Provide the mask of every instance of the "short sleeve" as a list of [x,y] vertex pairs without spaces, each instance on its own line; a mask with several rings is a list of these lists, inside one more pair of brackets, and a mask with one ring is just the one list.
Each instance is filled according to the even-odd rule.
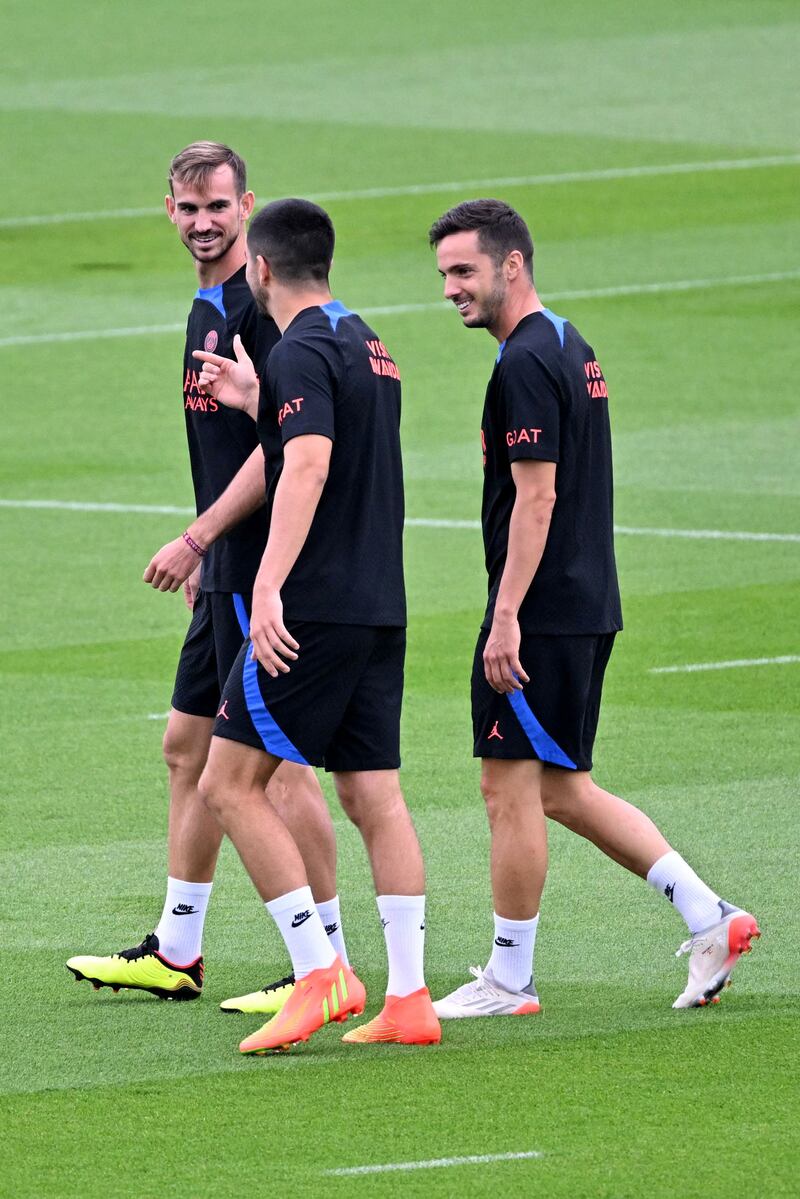
[[501,361],[499,384],[501,409],[506,425],[504,432],[509,460],[534,459],[559,462],[560,414],[558,383],[536,355],[527,350],[516,350]]
[[309,434],[323,435],[335,442],[335,407],[336,381],[334,365],[322,348],[296,339],[281,341],[270,356],[269,367],[270,392],[274,405],[283,444],[297,436]]

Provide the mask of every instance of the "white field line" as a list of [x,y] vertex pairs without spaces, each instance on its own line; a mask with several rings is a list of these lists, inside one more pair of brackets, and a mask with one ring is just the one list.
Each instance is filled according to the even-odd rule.
[[[785,271],[755,274],[631,284],[591,289],[568,290],[548,293],[548,303],[559,303],[565,301],[588,300],[652,294],[675,293],[734,286],[742,286],[800,280],[800,268]],[[161,325],[128,327],[13,336],[0,339],[0,349],[30,345],[64,343],[109,338],[146,336],[182,332],[186,323],[170,323]],[[449,311],[453,307],[449,301],[439,300],[396,305],[363,307],[356,310],[364,317],[399,315],[430,311]]]
[[162,713],[149,713],[146,718],[151,721],[159,721],[167,719],[169,716],[169,712]]
[[0,499],[0,508],[55,510],[82,512],[130,513],[158,515],[195,515],[195,508],[182,506],[132,504],[67,501],[40,499],[23,500]]
[[[308,198],[319,202],[344,201],[425,195],[463,191],[477,191],[489,188],[527,186],[547,186],[575,183],[701,173],[762,169],[800,164],[800,153],[735,159],[645,165],[533,175],[499,177],[312,193]],[[75,222],[159,216],[164,213],[163,205],[134,208],[15,216],[0,219],[0,228],[23,228]]]
[[795,543],[800,542],[800,533],[782,533],[695,529],[680,529],[614,526],[615,535],[625,535],[706,540],[720,540],[758,542],[782,542]]
[[770,658],[743,659],[706,663],[696,663],[672,666],[650,668],[648,674],[666,674],[689,673],[719,670],[800,663],[800,655],[783,655]]
[[[195,508],[187,506],[133,504],[106,502],[65,501],[46,499],[22,499],[0,498],[0,509],[58,510],[63,511],[155,515],[195,515]],[[685,538],[701,540],[727,540],[747,542],[777,542],[800,543],[800,533],[784,533],[697,529],[614,526],[615,535],[674,538]],[[424,518],[407,517],[405,521],[406,527],[417,528],[478,530],[481,526],[480,521],[472,519]]]
[[161,325],[125,327],[50,333],[31,335],[21,335],[0,339],[0,348],[44,344],[67,343],[88,340],[160,335],[185,331],[185,323],[171,323]]
[[[718,277],[630,284],[588,289],[574,289],[548,293],[548,302],[562,302],[700,290],[717,287],[738,286],[789,281],[800,279],[800,268],[786,271]],[[399,315],[424,311],[449,310],[453,305],[448,301],[430,301],[426,302],[367,308],[360,310],[364,316]]]
[[539,1151],[527,1151],[496,1154],[487,1154],[424,1160],[412,1162],[406,1162],[327,1169],[321,1172],[324,1176],[335,1177],[366,1175],[390,1172],[429,1169],[520,1160],[540,1159],[545,1155]]

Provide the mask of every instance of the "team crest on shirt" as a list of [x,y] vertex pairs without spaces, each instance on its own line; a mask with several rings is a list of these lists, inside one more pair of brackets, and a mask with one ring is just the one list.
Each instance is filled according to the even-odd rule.
[[218,333],[214,330],[210,330],[205,337],[204,346],[205,351],[211,353],[216,349],[218,342]]

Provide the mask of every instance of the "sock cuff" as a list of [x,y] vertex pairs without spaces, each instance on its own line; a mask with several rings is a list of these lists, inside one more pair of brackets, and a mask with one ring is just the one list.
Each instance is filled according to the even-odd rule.
[[535,929],[538,923],[540,913],[538,913],[532,918],[525,920],[515,920],[500,916],[496,912],[493,913],[495,922],[501,924],[505,927],[510,928],[517,929],[521,931]]
[[321,902],[316,903],[317,910],[324,924],[328,923],[332,920],[340,920],[340,904],[338,894],[331,899]]
[[669,870],[673,863],[682,862],[682,858],[676,851],[671,849],[665,854],[660,857],[651,867],[646,876],[646,881],[651,885],[658,885],[659,879],[661,874],[665,869]]
[[315,906],[310,886],[307,885],[284,894],[270,901],[266,901],[265,905],[269,913],[274,917],[291,909],[299,910],[314,909]]
[[395,910],[424,910],[426,898],[425,894],[416,896],[400,895],[380,895],[375,898],[380,912],[382,913],[384,908],[391,908]]
[[204,883],[178,879],[168,876],[167,883],[170,890],[175,893],[181,893],[197,895],[209,895],[213,886],[213,882]]

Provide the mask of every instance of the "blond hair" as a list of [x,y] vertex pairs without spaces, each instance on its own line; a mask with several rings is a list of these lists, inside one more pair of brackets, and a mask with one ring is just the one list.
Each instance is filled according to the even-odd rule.
[[208,189],[212,174],[220,167],[226,165],[230,167],[233,174],[237,197],[241,197],[247,189],[246,166],[244,160],[229,147],[220,143],[209,141],[198,141],[187,146],[171,160],[168,176],[170,191],[174,196],[173,181],[195,187],[205,193]]

